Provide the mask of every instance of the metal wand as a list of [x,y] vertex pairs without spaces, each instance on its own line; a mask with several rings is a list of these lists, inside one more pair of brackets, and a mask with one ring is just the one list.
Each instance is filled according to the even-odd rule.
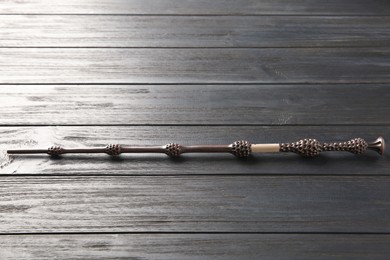
[[238,141],[228,145],[196,145],[186,146],[175,143],[171,143],[161,146],[125,146],[117,144],[110,144],[104,147],[98,148],[65,148],[58,146],[53,146],[47,149],[19,149],[7,150],[7,154],[40,154],[44,153],[53,156],[58,156],[63,154],[76,153],[104,153],[115,156],[125,153],[164,153],[171,157],[177,157],[184,153],[230,153],[238,157],[247,157],[255,153],[267,153],[292,152],[307,157],[313,157],[325,151],[345,151],[357,154],[362,154],[367,150],[371,150],[375,151],[381,155],[383,155],[385,148],[385,143],[384,138],[379,137],[374,141],[368,144],[363,138],[355,138],[345,142],[321,143],[315,139],[303,139],[296,142],[288,143],[254,144],[244,140]]

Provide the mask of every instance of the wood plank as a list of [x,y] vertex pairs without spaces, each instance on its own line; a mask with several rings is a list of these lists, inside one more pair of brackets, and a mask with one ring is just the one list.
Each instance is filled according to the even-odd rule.
[[311,14],[332,15],[390,15],[390,11],[387,0],[374,0],[370,1],[360,0],[351,1],[345,0],[329,0],[325,3],[320,0],[303,0],[299,1],[283,0],[276,1],[270,0],[263,0],[259,1],[249,0],[234,1],[230,0],[199,1],[197,0],[165,0],[161,1],[149,0],[86,0],[82,1],[74,0],[60,0],[55,1],[49,0],[29,0],[19,1],[9,0],[2,3],[0,7],[0,14],[20,14],[24,13],[37,14],[78,14],[82,13],[91,14],[196,14],[241,15],[255,14],[253,15],[265,14],[270,15],[279,14],[288,15],[286,14],[303,15]]
[[[386,155],[382,157],[370,150],[365,154],[359,156],[344,152],[332,152],[324,153],[319,157],[310,159],[300,157],[294,154],[265,154],[253,156],[247,160],[240,160],[229,154],[184,154],[179,160],[172,160],[163,154],[128,154],[112,160],[108,155],[65,155],[60,159],[51,159],[47,155],[23,156],[16,156],[8,157],[2,154],[0,172],[4,174],[59,174],[72,175],[76,174],[131,175],[177,175],[200,174],[204,175],[215,174],[274,174],[278,175],[297,174],[319,175],[323,174],[336,175],[362,175],[381,174],[386,175],[390,173],[390,157]],[[312,137],[322,141],[345,141],[355,137],[362,137],[370,141],[381,135],[385,137],[390,136],[390,126],[299,126],[265,127],[245,126],[136,126],[130,127],[110,126],[95,127],[0,127],[0,149],[3,153],[6,149],[19,148],[46,148],[54,144],[72,148],[83,146],[103,146],[109,143],[115,143],[133,145],[161,145],[171,142],[177,142],[184,145],[209,144],[229,144],[236,140],[246,139],[253,143],[269,143],[290,142]]]
[[389,46],[390,38],[390,17],[376,17],[372,16],[360,17],[347,16],[343,17],[325,16],[228,16],[147,16],[96,16],[86,15],[64,16],[9,15],[0,17],[0,23],[2,27],[0,31],[0,47],[328,47],[347,46]]
[[390,233],[390,181],[388,176],[242,176],[156,176],[150,177],[122,176],[110,177],[98,176],[48,177],[10,176],[1,178],[0,182],[1,194],[0,207],[1,211],[0,218],[1,222],[0,233],[67,232],[320,232],[363,233],[367,232]]
[[0,86],[0,125],[94,125],[98,124],[111,125],[135,125],[144,124],[175,125],[179,124],[200,125],[312,125],[325,124],[341,125],[348,124],[363,125],[390,124],[390,107],[387,103],[390,99],[389,84],[378,85],[369,84],[367,85],[115,85],[88,85],[84,86],[60,85],[10,85]]
[[389,246],[390,240],[390,235],[369,235],[339,234],[335,235],[327,234],[323,235],[319,234],[120,234],[104,235],[88,234],[86,235],[36,235],[0,236],[1,245],[0,252],[3,259],[19,259],[23,258],[36,259],[48,258],[53,259],[58,258],[65,259],[121,259],[125,258],[144,259],[238,259],[253,259],[257,258],[276,259],[322,259],[326,258],[349,259],[373,259],[387,259],[390,252]]
[[0,83],[124,83],[141,84],[164,83],[222,83],[226,82],[235,83],[390,83],[390,48],[303,48],[229,49],[90,49],[24,48],[1,48],[0,53],[0,72],[1,76]]

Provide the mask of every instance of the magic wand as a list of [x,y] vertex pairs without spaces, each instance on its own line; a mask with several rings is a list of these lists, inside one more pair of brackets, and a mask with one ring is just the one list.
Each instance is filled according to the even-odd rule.
[[345,151],[357,154],[361,154],[368,150],[372,150],[382,155],[385,149],[385,142],[382,137],[378,137],[375,141],[368,143],[363,138],[355,138],[345,142],[340,142],[322,143],[314,139],[303,139],[299,141],[290,143],[253,144],[244,140],[234,142],[228,145],[196,145],[186,146],[175,143],[171,143],[161,146],[125,146],[117,144],[110,144],[104,147],[96,148],[65,148],[58,146],[53,146],[47,149],[15,149],[6,151],[9,154],[40,154],[45,153],[55,157],[63,154],[76,153],[104,153],[115,156],[125,153],[164,153],[171,157],[177,157],[181,154],[186,153],[230,153],[238,157],[247,157],[255,153],[267,153],[292,152],[307,157],[312,157],[326,151]]

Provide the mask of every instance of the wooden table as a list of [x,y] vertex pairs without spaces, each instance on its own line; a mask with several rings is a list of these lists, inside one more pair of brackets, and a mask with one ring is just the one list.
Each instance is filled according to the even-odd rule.
[[[173,141],[183,144],[227,144],[243,138],[255,143],[296,141],[301,138],[313,137],[323,141],[345,141],[357,136],[372,140],[379,136],[390,137],[390,4],[385,0],[276,1],[272,0],[210,1],[188,0],[64,0],[60,1],[42,0],[0,1],[0,149],[48,147],[53,144],[69,147],[100,146],[110,143],[141,145],[161,145]],[[371,152],[360,156],[344,153],[328,153],[313,159],[305,159],[293,154],[257,155],[247,160],[239,160],[230,155],[184,155],[181,159],[172,160],[163,155],[124,155],[116,159],[105,155],[66,155],[59,159],[51,159],[47,156],[2,156],[0,186],[0,259],[68,258],[73,259],[152,258],[167,259],[347,259],[355,257],[369,259],[390,259],[390,159]]]

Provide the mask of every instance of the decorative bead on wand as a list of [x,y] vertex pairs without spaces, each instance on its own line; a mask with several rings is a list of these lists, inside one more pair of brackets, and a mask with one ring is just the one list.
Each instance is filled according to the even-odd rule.
[[58,146],[53,146],[47,149],[16,149],[7,151],[8,154],[40,154],[44,153],[53,156],[58,156],[63,154],[76,153],[105,153],[112,156],[117,156],[124,153],[164,153],[171,157],[177,157],[184,153],[230,153],[238,157],[247,157],[255,153],[267,153],[292,152],[307,157],[313,157],[318,155],[322,152],[329,151],[345,151],[357,154],[362,154],[367,150],[371,150],[375,151],[381,155],[383,155],[385,148],[385,142],[382,137],[378,137],[374,142],[368,143],[363,138],[357,138],[344,142],[321,143],[315,139],[303,139],[299,141],[291,143],[253,144],[245,140],[237,141],[229,145],[198,145],[186,146],[175,143],[171,143],[161,146],[125,146],[117,144],[110,144],[104,147],[98,148],[65,148]]

